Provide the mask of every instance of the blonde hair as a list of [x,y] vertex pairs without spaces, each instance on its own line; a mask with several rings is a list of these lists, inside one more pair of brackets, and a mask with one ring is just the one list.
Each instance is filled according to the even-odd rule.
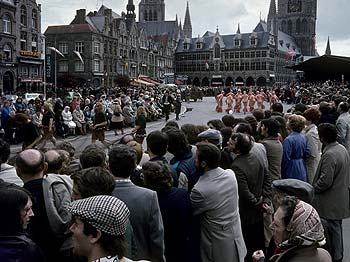
[[146,118],[147,114],[146,111],[144,107],[145,106],[139,106],[137,109],[137,116],[144,115]]
[[288,117],[287,127],[293,131],[297,132],[301,132],[305,127],[306,123],[306,119],[303,116],[294,114]]
[[45,102],[43,106],[44,110],[48,111],[52,111],[52,104],[47,102]]

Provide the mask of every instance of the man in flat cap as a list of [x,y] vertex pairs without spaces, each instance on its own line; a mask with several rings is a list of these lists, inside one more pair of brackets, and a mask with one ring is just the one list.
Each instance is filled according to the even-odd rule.
[[124,257],[126,252],[125,235],[130,212],[124,202],[112,196],[103,195],[99,195],[75,201],[70,204],[67,210],[73,215],[73,220],[70,229],[73,235],[74,254],[84,257],[86,257],[88,262],[129,262],[130,260]]

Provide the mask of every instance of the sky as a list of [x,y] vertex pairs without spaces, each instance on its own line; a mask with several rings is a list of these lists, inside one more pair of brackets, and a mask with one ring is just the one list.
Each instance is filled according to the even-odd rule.
[[[247,33],[252,31],[259,21],[260,17],[266,20],[270,4],[270,0],[188,0],[190,10],[192,25],[193,37],[204,34],[207,30],[214,32],[218,26],[220,34],[234,34],[237,30],[238,23],[240,23],[241,33]],[[325,52],[328,35],[330,39],[332,54],[337,55],[350,57],[350,31],[348,27],[350,23],[350,0],[318,0],[316,35],[316,47],[319,54],[322,56]],[[38,3],[42,5],[42,29],[44,33],[48,25],[60,25],[69,24],[74,18],[77,9],[86,8],[87,12],[96,10],[103,4],[119,14],[126,11],[127,0],[37,0]],[[183,24],[185,13],[187,0],[165,0],[165,4],[166,20],[175,20],[176,13]],[[138,18],[138,5],[141,0],[133,0],[136,7],[137,20]]]

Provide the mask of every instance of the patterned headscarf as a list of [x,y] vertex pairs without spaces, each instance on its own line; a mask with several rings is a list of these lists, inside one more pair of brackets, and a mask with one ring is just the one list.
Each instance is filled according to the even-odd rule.
[[293,214],[291,220],[286,229],[289,234],[287,240],[281,243],[279,247],[283,249],[288,248],[295,246],[321,246],[325,244],[324,230],[322,225],[321,220],[316,210],[310,205],[302,201],[298,201]]

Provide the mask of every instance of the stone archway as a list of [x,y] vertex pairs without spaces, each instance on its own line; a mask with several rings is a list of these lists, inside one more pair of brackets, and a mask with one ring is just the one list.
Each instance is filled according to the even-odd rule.
[[234,82],[233,78],[231,77],[227,77],[225,82],[225,86],[228,87],[233,86]]
[[200,86],[200,81],[198,77],[195,77],[193,81],[193,86]]
[[202,79],[202,84],[203,88],[204,86],[208,87],[209,85],[209,79],[206,77]]
[[247,87],[252,86],[256,85],[255,84],[255,79],[254,81],[253,77],[248,77],[246,80],[246,85]]
[[14,91],[14,77],[12,72],[10,71],[6,71],[3,76],[3,93],[6,94],[12,94]]
[[257,80],[257,86],[262,87],[262,86],[266,86],[267,83],[266,78],[261,76],[261,78],[260,76]]
[[244,85],[244,81],[242,77],[237,77],[235,81],[235,85],[238,86],[236,85],[240,86],[243,86]]

